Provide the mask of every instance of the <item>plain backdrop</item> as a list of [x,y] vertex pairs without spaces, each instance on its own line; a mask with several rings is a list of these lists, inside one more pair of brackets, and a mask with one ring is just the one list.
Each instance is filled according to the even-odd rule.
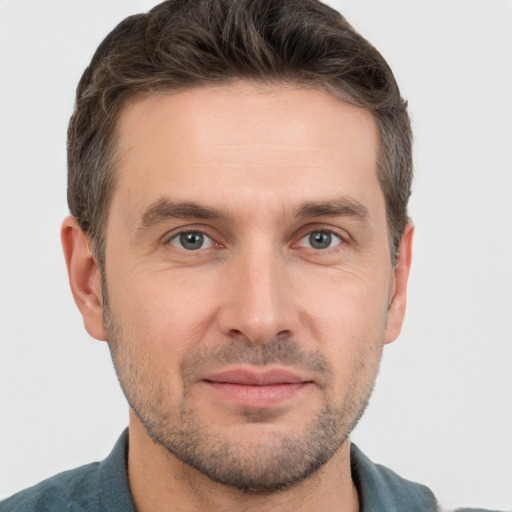
[[[444,506],[469,505],[512,510],[512,2],[505,0],[335,0],[331,1],[360,32],[376,45],[391,65],[410,108],[415,136],[416,177],[410,211],[416,225],[415,250],[406,323],[399,340],[387,347],[371,405],[352,438],[375,461],[387,465],[405,477],[431,486]],[[75,85],[101,39],[126,15],[149,9],[154,3],[143,0],[0,0],[0,497],[4,497],[57,472],[106,457],[127,421],[127,405],[118,387],[106,345],[88,338],[69,291],[59,237],[60,220],[67,214],[66,192],[65,131],[73,107]]]

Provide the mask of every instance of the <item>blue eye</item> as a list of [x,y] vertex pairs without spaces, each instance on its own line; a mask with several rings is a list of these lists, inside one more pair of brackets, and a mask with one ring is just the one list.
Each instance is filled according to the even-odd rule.
[[213,246],[213,240],[202,232],[194,231],[185,232],[179,233],[170,240],[170,244],[177,247],[190,251],[209,248]]
[[342,240],[339,236],[329,231],[325,230],[317,230],[309,233],[301,239],[298,245],[301,247],[309,247],[318,250],[323,250],[332,248],[341,244]]

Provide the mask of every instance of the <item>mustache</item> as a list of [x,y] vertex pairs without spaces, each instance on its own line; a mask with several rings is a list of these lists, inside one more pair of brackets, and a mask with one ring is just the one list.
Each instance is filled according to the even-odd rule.
[[224,345],[207,349],[203,349],[199,352],[192,354],[181,363],[181,371],[185,382],[191,382],[195,376],[204,369],[214,365],[245,364],[259,366],[275,365],[290,366],[324,375],[331,375],[331,370],[327,358],[318,350],[307,350],[291,337],[276,336],[264,344],[255,344],[247,339],[231,339]]

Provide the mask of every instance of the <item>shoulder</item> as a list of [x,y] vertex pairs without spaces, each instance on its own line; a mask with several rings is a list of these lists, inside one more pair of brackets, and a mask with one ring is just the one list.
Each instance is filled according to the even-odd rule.
[[437,512],[438,508],[437,500],[431,490],[420,484],[404,479],[386,467],[374,463],[359,450],[355,445],[351,443],[351,465],[352,477],[357,488],[363,512],[382,512],[386,511],[401,512]]
[[126,429],[121,435],[108,457],[100,463],[96,462],[56,475],[32,487],[18,493],[0,503],[0,512],[98,512],[104,510],[110,512],[118,511],[127,512],[136,512],[130,493],[126,468],[128,444],[128,430]]
[[374,463],[359,450],[355,445],[351,443],[351,465],[352,477],[359,493],[361,512],[500,512],[475,508],[462,508],[448,510],[441,507],[437,501],[432,491],[426,486],[404,479],[391,470],[381,465]]
[[99,463],[92,463],[69,471],[65,471],[20,492],[1,502],[0,507],[0,512],[43,512],[47,511],[58,512],[94,511],[98,504],[98,471]]

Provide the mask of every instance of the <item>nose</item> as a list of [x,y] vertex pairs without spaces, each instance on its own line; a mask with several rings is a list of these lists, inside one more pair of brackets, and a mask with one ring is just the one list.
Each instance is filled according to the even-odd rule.
[[292,335],[297,325],[298,318],[293,299],[293,290],[289,279],[285,260],[271,249],[265,249],[258,247],[238,255],[227,268],[224,278],[221,306],[218,312],[218,321],[220,330],[226,335],[232,338],[244,339],[256,344],[266,343],[277,336]]

